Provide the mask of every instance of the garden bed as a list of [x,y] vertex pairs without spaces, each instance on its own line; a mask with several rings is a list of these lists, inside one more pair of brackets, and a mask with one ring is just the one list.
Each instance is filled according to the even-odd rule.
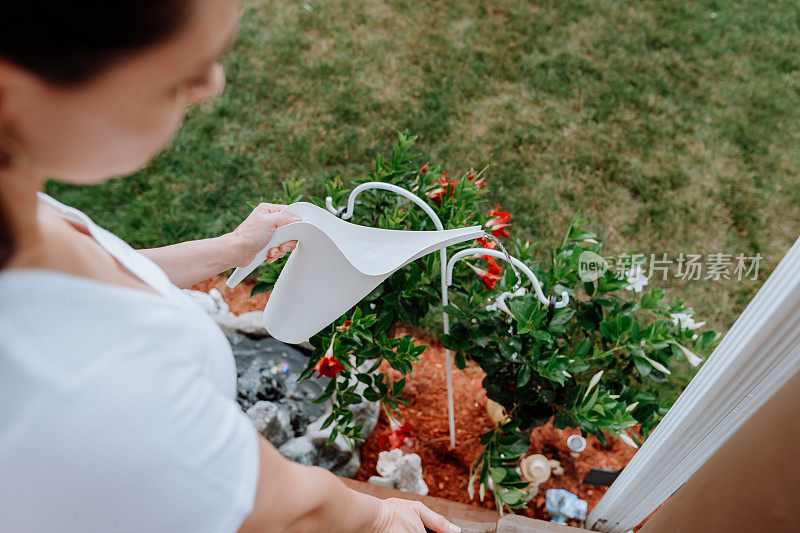
[[[421,456],[425,480],[429,488],[429,495],[457,502],[468,503],[490,509],[496,508],[494,500],[489,494],[482,502],[470,500],[466,490],[470,464],[481,450],[477,436],[491,428],[491,422],[486,413],[486,396],[482,386],[483,372],[476,364],[469,361],[465,370],[453,372],[457,444],[455,450],[449,450],[444,362],[444,350],[439,342],[427,339],[422,333],[399,329],[397,333],[414,333],[418,343],[431,345],[422,355],[409,376],[404,395],[409,401],[408,406],[401,406],[401,416],[414,427],[413,435],[415,451]],[[559,460],[564,468],[563,476],[554,476],[540,487],[539,493],[522,514],[535,518],[548,518],[544,508],[544,491],[550,488],[563,488],[588,501],[590,511],[608,488],[582,484],[582,479],[593,468],[616,470],[623,468],[635,454],[635,449],[611,437],[605,447],[593,436],[587,436],[587,446],[577,459],[571,458],[566,446],[566,438],[578,430],[557,430],[549,423],[532,431],[530,453],[541,453],[549,458]],[[223,277],[215,277],[192,287],[206,292],[213,288],[219,289],[232,311],[238,313],[263,309],[268,298],[264,293],[249,300],[252,283],[243,283],[235,289],[226,288]],[[378,454],[382,450],[378,445],[379,436],[389,434],[389,425],[385,417],[381,417],[376,428],[362,447],[361,465],[355,478],[363,481],[376,474],[375,466]]]
[[[495,509],[494,499],[488,494],[481,503],[477,497],[471,502],[467,492],[470,464],[480,452],[479,435],[491,428],[491,422],[486,413],[486,396],[482,386],[483,373],[477,365],[469,361],[464,371],[454,370],[453,377],[457,444],[454,450],[449,450],[449,440],[444,362],[444,350],[439,342],[427,340],[423,335],[415,332],[415,336],[420,342],[430,344],[409,376],[404,395],[409,401],[409,406],[401,406],[401,413],[405,420],[414,426],[415,452],[421,456],[424,475],[431,496]],[[530,453],[541,453],[549,458],[559,460],[564,468],[563,476],[555,476],[540,486],[539,494],[533,499],[528,509],[520,513],[535,518],[549,518],[544,510],[545,490],[552,488],[563,488],[588,501],[590,510],[599,500],[608,488],[580,483],[591,468],[622,469],[634,455],[635,449],[613,438],[604,446],[593,436],[587,436],[587,446],[577,459],[571,457],[566,446],[567,436],[580,432],[574,429],[560,430],[554,429],[551,422],[532,431]],[[384,416],[362,447],[362,464],[355,478],[363,481],[376,474],[375,465],[379,451],[378,440],[381,435],[390,433],[389,426]]]

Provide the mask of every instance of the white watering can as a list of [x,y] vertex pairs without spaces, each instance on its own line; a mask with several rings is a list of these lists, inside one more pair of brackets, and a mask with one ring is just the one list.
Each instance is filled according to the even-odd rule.
[[263,320],[268,332],[278,340],[289,343],[302,343],[330,324],[367,295],[394,272],[416,259],[448,246],[484,236],[484,230],[479,226],[438,231],[410,231],[381,229],[357,225],[344,221],[324,209],[303,201],[287,206],[284,211],[302,220],[277,228],[268,244],[247,267],[237,268],[227,282],[227,287],[234,287],[266,260],[269,249],[287,241],[296,240],[298,244],[281,271],[264,311]]

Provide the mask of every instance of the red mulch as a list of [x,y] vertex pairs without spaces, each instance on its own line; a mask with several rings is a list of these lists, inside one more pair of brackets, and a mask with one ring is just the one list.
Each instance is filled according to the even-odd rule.
[[215,276],[192,286],[191,289],[205,292],[209,292],[212,288],[217,288],[220,292],[233,313],[240,314],[251,311],[263,311],[269,298],[267,293],[260,294],[250,299],[250,292],[255,283],[254,281],[246,280],[242,281],[238,286],[232,289],[225,285],[226,278],[219,276]]
[[[429,495],[488,508],[495,509],[494,497],[487,495],[482,502],[470,500],[466,491],[470,465],[480,450],[478,435],[490,429],[491,423],[485,409],[487,398],[482,386],[483,372],[475,363],[469,361],[466,370],[453,369],[453,378],[457,443],[455,450],[449,450],[449,441],[444,361],[444,350],[440,343],[427,341],[423,335],[413,332],[421,342],[430,344],[408,379],[404,395],[409,401],[409,406],[401,406],[401,416],[414,426],[415,452],[421,456],[425,480],[429,488]],[[624,468],[636,450],[611,437],[604,448],[594,436],[587,436],[587,446],[577,459],[571,458],[566,446],[567,437],[578,430],[557,430],[550,423],[532,431],[530,453],[538,453],[560,461],[566,472],[561,476],[554,476],[540,487],[539,493],[524,514],[534,518],[549,519],[544,509],[545,491],[550,488],[563,488],[588,501],[590,511],[608,488],[582,484],[581,480],[593,468],[616,470]],[[218,288],[234,313],[263,309],[269,296],[262,294],[250,301],[249,295],[253,282],[244,282],[235,289],[227,289],[222,277],[214,277],[191,288],[208,292],[213,287]],[[382,415],[376,428],[361,448],[362,462],[355,479],[366,480],[377,473],[375,469],[379,449],[377,443],[379,437],[390,432],[386,418]],[[398,328],[398,334],[408,333],[412,330]]]

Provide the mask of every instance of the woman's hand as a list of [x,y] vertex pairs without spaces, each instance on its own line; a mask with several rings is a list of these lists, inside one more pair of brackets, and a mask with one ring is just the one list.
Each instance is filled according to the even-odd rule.
[[461,528],[451,523],[447,519],[431,510],[420,502],[394,498],[381,500],[380,512],[375,526],[371,531],[378,533],[425,533],[426,528],[438,533],[460,533]]
[[[243,267],[249,265],[255,257],[267,244],[277,228],[289,223],[299,221],[300,219],[281,211],[287,206],[278,204],[260,203],[251,213],[230,235],[237,255],[235,266]],[[294,249],[298,241],[291,240],[269,250],[267,262],[272,263]]]

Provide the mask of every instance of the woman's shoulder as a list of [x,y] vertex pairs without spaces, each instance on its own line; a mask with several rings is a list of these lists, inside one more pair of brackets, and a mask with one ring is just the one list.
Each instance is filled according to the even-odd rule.
[[221,390],[233,394],[228,377],[235,383],[235,373],[229,344],[220,330],[200,307],[179,291],[169,297],[54,271],[26,270],[0,271],[0,369],[16,364],[30,374],[27,379],[45,380],[52,383],[74,381],[104,365],[113,367],[129,361],[139,361],[153,372],[159,372],[160,366],[174,364],[199,365],[207,371],[220,376],[215,378]]
[[[32,268],[0,270],[0,322],[9,322],[29,328],[40,326],[41,332],[45,333],[59,327],[73,327],[76,320],[84,324],[86,328],[118,321],[120,327],[147,318],[141,311],[146,308],[148,313],[176,311],[185,303],[183,299],[175,296],[180,291],[167,295],[104,282],[88,277],[55,270]],[[26,328],[25,333],[32,332]]]
[[53,271],[27,269],[0,271],[0,365],[15,359],[25,359],[31,368],[50,368],[55,375],[70,376],[106,359],[139,356],[147,351],[163,353],[166,349],[178,354],[174,348],[191,336],[191,324],[186,323],[187,317],[178,302],[138,290],[104,284],[91,279]]

